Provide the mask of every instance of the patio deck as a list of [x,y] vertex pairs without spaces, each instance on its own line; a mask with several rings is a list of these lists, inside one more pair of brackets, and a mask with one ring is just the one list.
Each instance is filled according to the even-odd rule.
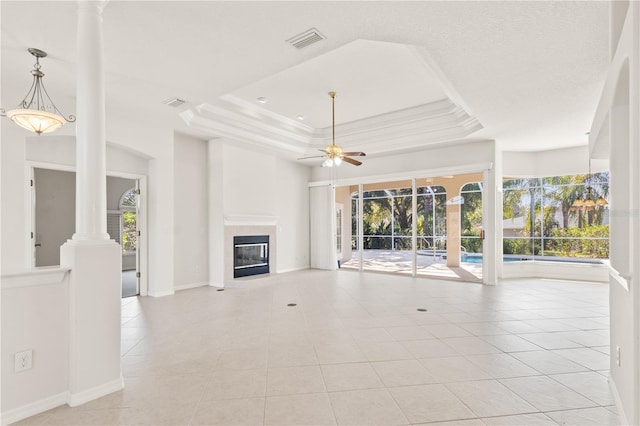
[[[445,260],[441,256],[425,255],[419,254],[417,257],[417,275],[422,276],[435,278],[459,280],[473,282],[482,282],[482,264],[476,263],[461,263],[461,267],[448,267]],[[363,270],[370,271],[406,274],[410,275],[412,271],[412,254],[410,251],[394,250],[364,250],[363,255]],[[358,252],[354,251],[351,259],[342,263],[342,267],[349,269],[358,269],[359,265]]]

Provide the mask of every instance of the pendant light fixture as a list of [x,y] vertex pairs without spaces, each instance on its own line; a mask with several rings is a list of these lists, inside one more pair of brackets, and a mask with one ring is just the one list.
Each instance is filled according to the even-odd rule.
[[[596,200],[593,199],[592,194],[592,187],[588,184],[586,188],[588,193],[583,197],[579,195],[573,203],[571,207],[577,209],[591,210],[594,208],[605,207],[608,203],[605,198],[601,196]],[[591,179],[591,160],[589,157],[589,166],[587,179],[585,181],[587,184]]]
[[26,95],[17,108],[7,111],[0,109],[0,115],[6,116],[20,126],[39,135],[43,133],[49,133],[54,131],[63,126],[67,122],[73,122],[77,119],[72,115],[66,117],[62,114],[53,102],[47,92],[43,82],[44,73],[41,70],[39,59],[47,56],[47,53],[39,49],[29,47],[28,51],[36,58],[36,62],[32,71],[33,79],[32,85]]

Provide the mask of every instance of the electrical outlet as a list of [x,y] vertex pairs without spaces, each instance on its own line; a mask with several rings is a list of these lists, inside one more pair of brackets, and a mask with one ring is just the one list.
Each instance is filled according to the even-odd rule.
[[15,354],[15,363],[14,370],[16,373],[31,369],[33,366],[33,351],[30,349]]
[[618,346],[616,346],[616,363],[619,368],[621,364],[620,357],[620,347]]

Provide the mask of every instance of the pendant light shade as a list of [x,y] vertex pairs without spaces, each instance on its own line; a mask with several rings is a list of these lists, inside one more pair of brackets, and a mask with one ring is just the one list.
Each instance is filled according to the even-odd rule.
[[75,122],[75,116],[64,117],[50,98],[42,81],[44,74],[40,69],[39,59],[47,56],[47,53],[41,50],[29,47],[28,51],[36,58],[36,62],[32,71],[33,81],[31,86],[27,94],[16,109],[6,111],[0,108],[0,114],[9,118],[18,125],[37,134],[50,133],[60,128],[67,122]]
[[577,209],[589,211],[595,209],[604,207],[608,205],[608,203],[605,198],[601,196],[596,200],[593,199],[592,193],[593,187],[587,183],[591,180],[591,160],[589,157],[589,169],[587,177],[583,183],[587,184],[586,191],[587,189],[585,196],[583,197],[579,195],[572,204],[571,207],[573,209]]
[[580,196],[576,198],[572,205],[573,208],[580,208],[584,206],[584,202],[582,198]]
[[53,132],[62,126],[65,122],[64,117],[50,112],[31,109],[15,109],[7,112],[6,115],[18,125],[28,130],[38,134]]

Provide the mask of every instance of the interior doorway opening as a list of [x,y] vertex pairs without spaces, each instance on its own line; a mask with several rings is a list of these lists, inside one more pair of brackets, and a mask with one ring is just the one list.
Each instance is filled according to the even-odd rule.
[[[31,242],[29,252],[28,267],[56,266],[60,264],[60,248],[75,233],[75,175],[73,168],[55,169],[32,167],[31,171],[31,215]],[[141,215],[140,190],[140,178],[131,178],[107,176],[107,234],[122,247],[122,298],[141,294],[141,235],[144,222]]]

